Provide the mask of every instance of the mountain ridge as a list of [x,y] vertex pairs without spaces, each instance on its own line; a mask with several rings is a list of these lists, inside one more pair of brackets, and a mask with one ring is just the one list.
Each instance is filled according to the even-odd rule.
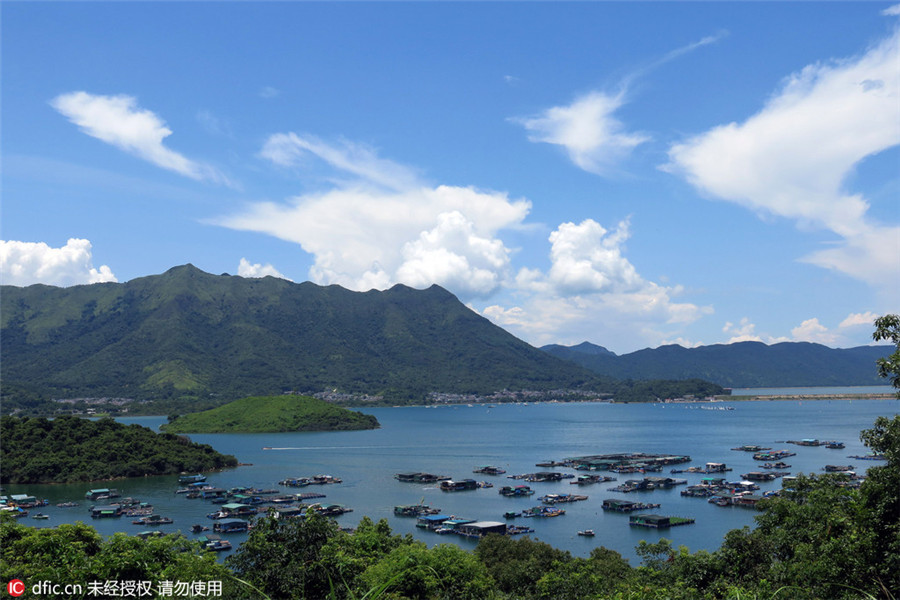
[[621,378],[672,379],[700,378],[727,387],[772,387],[882,385],[886,382],[878,376],[875,360],[891,354],[892,346],[862,346],[843,349],[837,349],[810,342],[781,342],[770,345],[754,341],[686,348],[676,344],[644,349],[627,354],[617,355],[588,342],[572,346],[551,345],[543,346],[542,350],[590,369],[600,375],[614,375]]
[[39,388],[56,397],[122,396],[136,398],[223,394],[234,397],[272,393],[333,389],[418,398],[431,391],[481,393],[501,390],[597,387],[605,381],[587,370],[551,356],[518,339],[463,305],[453,294],[436,285],[420,291],[401,284],[384,291],[354,292],[341,287],[292,282],[272,277],[256,279],[206,273],[190,264],[126,282],[60,288],[42,285],[2,288],[0,318],[3,337],[1,370],[5,382]]

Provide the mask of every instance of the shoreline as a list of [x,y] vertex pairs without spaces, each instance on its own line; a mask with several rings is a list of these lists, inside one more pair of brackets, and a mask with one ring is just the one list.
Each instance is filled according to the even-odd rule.
[[785,394],[763,395],[717,396],[715,402],[736,401],[779,401],[802,400],[853,400],[857,399],[862,400],[898,400],[897,396],[892,393],[876,393],[848,394]]

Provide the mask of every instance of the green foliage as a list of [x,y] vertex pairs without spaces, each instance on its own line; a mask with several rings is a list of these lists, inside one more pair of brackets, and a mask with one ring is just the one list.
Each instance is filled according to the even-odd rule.
[[247,539],[234,554],[226,558],[226,565],[232,569],[235,575],[271,597],[279,600],[324,598],[328,595],[334,581],[338,581],[336,568],[321,559],[323,549],[329,541],[343,534],[334,521],[321,516],[311,510],[302,518],[281,519],[270,516],[257,519]]
[[147,428],[137,425],[123,425],[107,417],[96,421],[67,416],[54,419],[3,416],[0,420],[0,461],[3,467],[0,477],[1,483],[59,483],[178,473],[184,471],[196,472],[236,466],[236,457],[220,454],[209,445],[192,443],[187,437],[170,434],[158,434]]
[[880,377],[889,378],[892,386],[898,390],[898,397],[900,397],[900,315],[889,314],[876,319],[875,324],[876,330],[873,334],[874,341],[890,340],[896,347],[893,353],[889,356],[879,359],[877,363]]
[[372,429],[380,426],[375,417],[346,409],[309,396],[283,395],[270,397],[251,397],[238,400],[216,408],[175,418],[167,424],[160,426],[162,430],[173,433],[247,433],[302,431],[327,431]]
[[484,565],[472,554],[453,544],[440,544],[430,549],[420,542],[396,548],[363,573],[361,579],[366,584],[374,587],[393,581],[384,597],[399,600],[403,599],[442,600],[476,600],[491,597],[493,583]]
[[[201,549],[199,544],[176,534],[159,537],[152,537],[145,540],[119,533],[105,539],[92,528],[82,523],[64,524],[54,528],[29,528],[4,515],[0,522],[0,577],[4,581],[21,578],[27,584],[46,580],[61,586],[76,584],[82,586],[83,593],[65,596],[74,599],[98,597],[87,587],[90,582],[150,581],[155,589],[159,581],[222,582],[223,597],[238,599],[259,598],[257,594],[236,580],[224,566],[216,562],[214,554]],[[30,584],[22,598],[43,597],[32,595]]]
[[571,560],[570,553],[554,548],[548,544],[527,538],[515,540],[506,536],[490,535],[481,540],[475,551],[477,557],[485,565],[500,591],[511,596],[524,598],[535,597],[537,593],[537,583],[550,569],[553,564]]

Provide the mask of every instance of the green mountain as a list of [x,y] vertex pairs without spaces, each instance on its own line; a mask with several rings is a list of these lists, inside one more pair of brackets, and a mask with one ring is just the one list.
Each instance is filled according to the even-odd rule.
[[698,378],[727,387],[848,386],[859,385],[883,385],[887,382],[877,374],[876,360],[891,354],[893,346],[866,346],[844,349],[835,349],[812,343],[781,343],[770,345],[757,342],[747,342],[686,348],[676,345],[668,345],[653,349],[646,349],[623,355],[617,355],[601,347],[586,343],[571,347],[552,345],[541,348],[550,354],[588,368],[600,375],[642,379],[679,379]]
[[337,286],[320,286],[269,277],[258,279],[209,274],[188,265],[125,283],[106,283],[62,288],[38,285],[21,288],[4,285],[0,291],[0,373],[5,389],[28,395],[58,398],[109,397],[152,399],[191,397],[208,401],[212,393],[223,401],[247,396],[330,390],[353,393],[381,394],[395,401],[422,398],[429,392],[490,393],[498,390],[607,389],[615,385],[581,367],[559,359],[528,345],[464,306],[456,297],[436,285],[422,291],[399,285],[385,291],[353,292]]
[[312,397],[293,395],[283,395],[268,397],[250,397],[234,401],[213,409],[181,416],[160,428],[169,433],[252,433],[314,431],[335,431],[373,429],[380,427],[377,419],[373,416],[346,409]]

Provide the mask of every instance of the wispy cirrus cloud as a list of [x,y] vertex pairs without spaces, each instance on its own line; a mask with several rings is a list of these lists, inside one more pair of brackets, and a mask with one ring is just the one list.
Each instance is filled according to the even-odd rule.
[[896,294],[896,283],[887,274],[900,272],[900,226],[875,222],[868,216],[869,202],[860,194],[845,190],[845,182],[861,161],[900,143],[900,29],[895,29],[893,34],[858,57],[809,66],[790,76],[760,111],[743,122],[724,124],[671,147],[669,153],[670,163],[662,168],[685,177],[691,184],[712,197],[739,204],[758,213],[792,219],[804,227],[829,230],[841,239],[833,247],[814,252],[800,260],[849,275],[879,288],[892,285]]
[[311,135],[301,135],[291,132],[271,135],[266,141],[259,155],[283,167],[300,167],[314,158],[322,160],[344,177],[348,174],[354,176],[367,183],[395,190],[409,189],[419,185],[418,175],[411,169],[390,160],[380,158],[376,150],[368,146],[343,139],[329,143]]
[[531,142],[552,144],[562,147],[575,165],[584,170],[602,176],[609,176],[615,173],[624,159],[628,157],[634,149],[652,139],[649,134],[637,131],[630,131],[615,114],[628,102],[629,90],[634,81],[665,64],[697,49],[717,42],[726,36],[728,32],[720,32],[676,49],[649,64],[630,73],[618,84],[616,93],[596,90],[576,97],[570,104],[552,107],[532,116],[510,118],[511,122],[521,125],[529,132],[528,138]]
[[84,133],[158,166],[196,180],[202,180],[231,185],[227,178],[212,166],[190,159],[166,146],[163,141],[173,133],[161,118],[151,111],[138,107],[136,98],[126,95],[96,95],[81,91],[59,95],[50,102],[51,106],[81,129]]
[[61,286],[118,281],[108,265],[103,265],[98,269],[93,267],[92,247],[91,242],[85,239],[70,238],[64,247],[54,248],[43,242],[0,241],[0,279],[5,285],[26,286],[38,283]]

